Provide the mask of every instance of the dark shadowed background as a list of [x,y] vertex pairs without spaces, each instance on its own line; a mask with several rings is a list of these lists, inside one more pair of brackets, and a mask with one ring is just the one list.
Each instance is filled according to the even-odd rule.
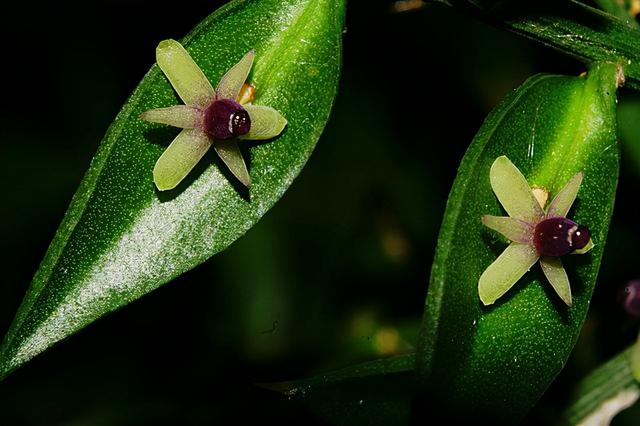
[[[32,361],[0,384],[0,425],[198,425],[239,423],[257,417],[263,424],[322,424],[308,410],[258,386],[253,383],[289,380],[391,354],[410,351],[416,339],[437,235],[448,192],[463,154],[488,111],[508,91],[536,72],[579,74],[584,66],[556,53],[435,6],[405,13],[393,13],[393,1],[372,2],[351,0],[348,7],[341,86],[330,121],[308,165],[280,202],[246,235],[221,254],[142,299],[101,320]],[[4,334],[102,137],[116,113],[153,62],[155,45],[164,38],[180,38],[224,1],[184,0],[172,3],[144,0],[102,0],[79,4],[41,1],[16,3],[2,12],[0,143],[2,198],[0,202],[0,334]],[[628,280],[640,277],[638,258],[640,168],[640,98],[622,90],[620,106],[624,155],[616,209],[592,310],[572,360],[526,422],[551,422],[578,379],[633,340],[640,324],[625,313],[618,298]],[[635,424],[629,412],[617,424]]]

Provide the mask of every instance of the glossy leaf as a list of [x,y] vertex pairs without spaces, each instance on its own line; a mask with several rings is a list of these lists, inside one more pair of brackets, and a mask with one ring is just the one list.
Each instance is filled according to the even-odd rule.
[[609,61],[623,64],[628,85],[640,90],[640,29],[608,13],[574,0],[548,0],[536,1],[492,0],[478,4],[476,0],[434,0],[455,7],[492,25],[500,27],[554,48],[588,64],[598,61]]
[[[617,68],[613,63],[593,66],[587,77],[540,75],[532,77],[504,98],[486,119],[464,157],[450,194],[436,250],[417,355],[418,368],[424,388],[436,402],[433,406],[443,415],[465,419],[482,418],[484,422],[515,423],[532,407],[564,365],[575,343],[585,317],[595,282],[611,217],[619,167],[615,117]],[[537,264],[519,280],[511,291],[493,305],[484,307],[478,298],[478,278],[505,248],[505,241],[478,220],[485,214],[503,214],[490,185],[489,172],[494,159],[507,155],[532,185],[544,188],[554,195],[578,172],[584,172],[584,179],[570,218],[588,227],[596,246],[585,256],[567,256],[562,259],[571,283],[573,302],[568,308],[554,293]]]
[[[252,48],[256,51],[255,62],[249,79],[257,89],[255,104],[272,106],[290,122],[284,132],[268,144],[246,144],[250,158],[249,169],[253,183],[249,190],[237,187],[215,155],[207,155],[177,188],[167,193],[156,192],[152,178],[153,165],[178,131],[161,125],[147,123],[139,119],[140,113],[154,108],[169,107],[182,103],[158,67],[153,66],[110,127],[52,243],[0,348],[0,378],[57,342],[74,333],[105,314],[131,302],[223,250],[255,224],[282,195],[298,174],[313,150],[327,120],[337,89],[340,65],[344,2],[323,0],[238,0],[228,4],[211,15],[182,40],[184,47],[198,63],[208,81],[219,81],[227,70]],[[189,98],[193,81],[181,82],[180,96]],[[180,55],[175,46],[167,45],[165,54]],[[139,47],[151,55],[155,46]],[[185,62],[185,70],[196,72]]]

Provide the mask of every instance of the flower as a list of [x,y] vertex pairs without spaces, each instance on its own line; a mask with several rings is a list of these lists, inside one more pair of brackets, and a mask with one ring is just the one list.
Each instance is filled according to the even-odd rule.
[[146,121],[171,125],[183,129],[156,162],[153,172],[153,177],[157,188],[162,191],[175,188],[187,175],[204,155],[212,145],[219,156],[236,178],[248,188],[251,183],[250,176],[238,145],[238,140],[263,140],[272,138],[280,134],[288,122],[277,110],[267,106],[252,105],[251,86],[246,85],[245,81],[251,69],[256,51],[251,50],[223,76],[215,90],[200,69],[181,44],[171,39],[160,42],[156,50],[157,63],[185,105],[180,105],[149,110],[141,114],[140,118]]
[[503,217],[487,215],[482,216],[483,224],[505,236],[511,243],[497,259],[484,271],[479,280],[478,289],[481,301],[486,305],[492,304],[505,293],[539,260],[544,274],[558,295],[569,307],[572,303],[570,285],[560,257],[567,254],[584,254],[594,247],[588,229],[566,218],[579,190],[583,177],[581,172],[574,175],[553,199],[546,211],[543,210],[545,201],[539,202],[523,175],[505,155],[497,158],[491,166],[490,175],[491,186],[496,196],[510,217]]

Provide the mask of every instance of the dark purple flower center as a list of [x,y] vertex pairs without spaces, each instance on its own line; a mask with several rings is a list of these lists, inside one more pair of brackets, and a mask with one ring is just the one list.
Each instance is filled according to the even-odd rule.
[[560,217],[556,217],[543,220],[535,228],[533,240],[534,244],[539,255],[557,257],[571,253],[572,251],[584,248],[588,243],[590,239],[590,234],[587,228],[576,223],[566,218]]
[[205,132],[215,139],[227,139],[245,134],[249,132],[251,125],[251,121],[248,113],[240,104],[230,99],[217,99],[204,111],[204,128]]

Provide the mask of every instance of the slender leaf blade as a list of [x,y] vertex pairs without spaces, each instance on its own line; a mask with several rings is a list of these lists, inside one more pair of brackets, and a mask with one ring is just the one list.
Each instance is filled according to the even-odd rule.
[[155,64],[127,102],[109,129],[81,184],[0,348],[0,377],[4,377],[23,363],[107,313],[129,303],[223,250],[255,224],[282,195],[298,174],[312,152],[328,118],[338,84],[345,1],[313,0],[236,0],[210,15],[183,40],[183,44],[211,82],[216,83],[239,58],[252,48],[258,53],[250,79],[257,89],[255,105],[267,105],[280,111],[289,123],[283,134],[269,143],[249,146],[250,170],[254,186],[248,191],[235,187],[222,164],[209,154],[176,189],[166,194],[159,194],[154,188],[152,172],[155,162],[178,131],[164,126],[143,122],[137,117],[146,110],[180,104],[180,100]]

